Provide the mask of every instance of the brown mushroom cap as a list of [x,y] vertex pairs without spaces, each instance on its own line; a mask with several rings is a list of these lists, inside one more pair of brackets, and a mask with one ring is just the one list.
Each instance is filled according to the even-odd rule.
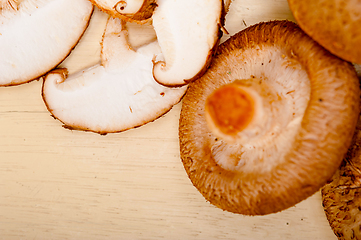
[[297,0],[288,0],[290,8],[297,22],[304,31],[321,45],[334,54],[348,61],[355,62],[361,64],[361,2],[352,0],[305,0],[301,1]]
[[[360,95],[359,84],[355,71],[352,65],[335,57],[311,39],[294,23],[287,21],[273,21],[252,26],[238,33],[220,45],[209,70],[199,79],[190,85],[184,98],[181,112],[179,131],[181,159],[188,175],[193,184],[208,201],[218,207],[231,212],[252,215],[273,213],[290,207],[318,191],[332,176],[339,166],[350,144],[359,113],[359,99]],[[255,84],[265,85],[265,89],[276,88],[273,92],[283,105],[277,105],[277,99],[267,102],[280,108],[281,112],[264,136],[241,143],[230,144],[215,136],[207,126],[205,114],[205,105],[207,97],[215,90],[226,84],[243,79],[255,79]]]
[[355,239],[361,239],[361,161],[361,118],[360,118],[350,147],[341,166],[334,175],[331,181],[323,187],[321,192],[322,194],[323,204],[326,216],[335,234],[340,240]]

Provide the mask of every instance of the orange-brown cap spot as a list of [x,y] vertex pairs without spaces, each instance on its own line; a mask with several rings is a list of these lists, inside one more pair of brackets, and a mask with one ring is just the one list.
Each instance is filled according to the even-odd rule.
[[208,114],[207,119],[210,119],[218,130],[227,135],[235,135],[247,127],[252,120],[254,115],[254,101],[252,96],[248,93],[243,88],[239,87],[237,83],[232,83],[227,85],[223,86],[216,90],[207,98],[206,105],[206,114]]

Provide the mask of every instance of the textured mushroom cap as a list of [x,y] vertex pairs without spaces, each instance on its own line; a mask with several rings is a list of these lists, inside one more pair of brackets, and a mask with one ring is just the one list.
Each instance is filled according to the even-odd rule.
[[[349,146],[357,122],[360,96],[359,83],[353,66],[347,62],[343,61],[326,51],[310,38],[293,23],[286,21],[276,21],[260,24],[247,28],[220,45],[209,70],[198,80],[190,84],[184,98],[181,113],[179,131],[181,157],[186,171],[193,184],[208,201],[220,208],[232,212],[252,215],[273,213],[290,207],[313,194],[320,189],[338,168]],[[274,94],[279,97],[281,113],[270,131],[262,138],[249,141],[245,144],[229,144],[214,136],[207,126],[205,116],[205,101],[214,90],[233,81],[256,78],[257,83],[275,88]],[[269,103],[277,103],[277,99]]]
[[23,0],[18,6],[18,10],[0,10],[0,86],[18,85],[36,79],[52,69],[62,61],[71,51],[77,43],[88,25],[93,9],[93,5],[87,0]]
[[153,12],[157,5],[155,0],[89,0],[100,9],[113,17],[120,18],[126,21],[131,22],[135,22],[139,24],[143,24],[147,22],[151,19]]
[[121,19],[109,18],[102,42],[102,63],[69,76],[68,78],[65,70],[56,70],[48,74],[44,80],[43,89],[43,98],[49,111],[68,128],[95,132],[102,134],[122,131],[142,125],[156,119],[170,110],[174,105],[180,101],[187,88],[167,88],[157,83],[152,76],[152,61],[161,51],[156,41],[138,48],[135,52],[127,43],[127,31],[122,28]]
[[292,12],[299,26],[310,36],[321,45],[327,49],[332,53],[348,61],[355,62],[361,64],[361,2],[356,0],[305,0],[301,1],[297,0],[288,0]]
[[153,25],[165,60],[156,62],[153,71],[154,78],[160,83],[167,86],[180,86],[186,84],[202,75],[206,70],[222,35],[220,28],[223,24],[225,11],[222,0],[184,0],[180,1],[176,0],[157,0],[158,5],[153,15]]
[[360,147],[361,139],[361,118],[360,118],[353,138],[351,146],[348,151],[342,164],[332,178],[332,180],[322,188],[322,192],[323,204],[326,215],[331,227],[338,239],[342,240],[361,239],[361,145]]

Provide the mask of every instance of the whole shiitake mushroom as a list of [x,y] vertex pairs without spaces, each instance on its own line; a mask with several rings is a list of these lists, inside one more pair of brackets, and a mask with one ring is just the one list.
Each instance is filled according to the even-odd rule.
[[359,104],[360,92],[359,83],[355,70],[351,64],[336,57],[327,51],[308,36],[294,23],[287,21],[272,21],[252,26],[236,34],[220,45],[209,69],[201,78],[190,84],[184,98],[180,118],[179,132],[181,160],[192,183],[209,202],[224,210],[249,215],[261,215],[277,212],[292,206],[315,193],[330,179],[340,165],[344,155],[350,145],[359,114]]
[[332,53],[348,61],[361,64],[361,1],[355,0],[305,0],[301,1],[297,0],[288,0],[290,8],[298,24],[307,34]]

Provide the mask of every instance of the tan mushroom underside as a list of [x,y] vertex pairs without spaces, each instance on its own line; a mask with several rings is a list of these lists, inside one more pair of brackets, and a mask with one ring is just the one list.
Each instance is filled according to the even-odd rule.
[[348,61],[355,62],[361,64],[361,1],[349,0],[296,0],[288,0],[290,7],[295,18],[302,29],[310,36],[320,44],[334,54]]
[[[286,21],[276,21],[252,26],[232,37],[220,46],[210,68],[205,75],[190,85],[184,98],[181,112],[179,132],[181,157],[186,171],[193,184],[208,201],[218,207],[231,212],[252,215],[267,214],[283,210],[310,196],[322,187],[338,168],[350,144],[357,120],[360,94],[358,81],[354,68],[350,64],[331,55],[306,35],[293,23]],[[285,141],[286,146],[275,146],[282,159],[268,158],[261,148],[257,150],[257,146],[244,146],[221,144],[228,151],[234,151],[229,156],[240,163],[247,148],[260,156],[238,166],[227,170],[217,163],[214,156],[214,149],[220,141],[207,127],[204,112],[204,107],[207,96],[215,89],[227,83],[237,80],[241,74],[243,79],[260,78],[266,80],[271,76],[285,74],[281,71],[277,73],[277,69],[295,70],[297,75],[308,74],[310,91],[309,98],[304,107],[304,116],[297,122],[291,122],[287,127],[293,128],[294,140]],[[274,66],[272,53],[266,53],[275,48],[274,56],[278,56],[281,66]],[[263,54],[270,56],[266,62],[259,62]],[[287,90],[284,95],[291,95],[297,88],[292,91]],[[242,148],[245,152],[237,151],[237,147]],[[263,69],[272,69],[266,73]],[[294,143],[289,146],[287,142]],[[272,142],[272,137],[267,141]],[[248,55],[253,52],[253,56]]]
[[331,227],[338,239],[342,240],[361,239],[361,145],[360,147],[361,139],[361,119],[360,117],[351,145],[341,166],[332,178],[331,182],[322,188],[322,192],[323,204],[326,215]]

